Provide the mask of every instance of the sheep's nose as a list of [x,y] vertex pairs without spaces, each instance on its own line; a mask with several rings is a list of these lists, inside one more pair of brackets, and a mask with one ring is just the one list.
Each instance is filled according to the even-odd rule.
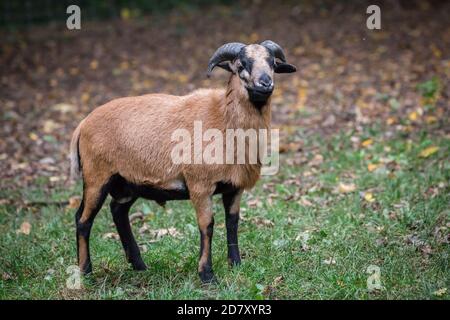
[[266,74],[263,74],[259,79],[259,85],[267,89],[270,89],[273,85],[273,84],[272,80],[270,76]]

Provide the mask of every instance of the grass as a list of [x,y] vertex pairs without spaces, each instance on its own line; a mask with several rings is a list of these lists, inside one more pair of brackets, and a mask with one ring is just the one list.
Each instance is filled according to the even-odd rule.
[[[82,290],[66,289],[67,268],[76,262],[74,210],[55,205],[33,208],[2,204],[0,208],[0,299],[279,299],[448,299],[450,278],[448,234],[450,218],[449,202],[449,139],[430,136],[425,132],[408,139],[399,134],[389,137],[374,125],[361,135],[362,139],[371,138],[373,142],[367,146],[353,145],[350,137],[356,133],[343,133],[326,142],[319,136],[307,137],[303,156],[310,158],[317,154],[323,155],[323,162],[312,165],[288,165],[287,160],[302,156],[298,154],[283,155],[281,170],[277,176],[263,178],[254,190],[246,194],[242,202],[243,220],[240,225],[240,246],[243,258],[242,267],[232,270],[227,266],[224,218],[219,196],[215,199],[216,224],[213,243],[213,265],[219,281],[218,285],[202,286],[196,272],[199,241],[194,212],[189,202],[169,202],[165,210],[150,201],[139,201],[131,210],[144,212],[146,222],[152,229],[176,227],[182,237],[164,237],[153,243],[148,233],[138,233],[142,221],[133,226],[138,243],[149,248],[142,255],[150,270],[144,272],[133,272],[127,264],[119,240],[102,238],[105,233],[115,232],[106,204],[96,219],[91,238],[91,249],[94,273],[83,281]],[[59,188],[46,192],[46,180],[38,187],[19,191],[22,199],[60,201],[80,192],[80,185],[74,190]],[[380,267],[381,289],[370,291],[367,286],[369,265]],[[29,221],[33,227],[29,235],[15,233],[23,221]],[[422,158],[419,153],[431,145],[440,147],[437,153]],[[356,191],[347,193],[339,192],[338,185],[355,183]],[[386,163],[371,173],[367,168],[368,163]],[[1,190],[0,198],[18,197]]]

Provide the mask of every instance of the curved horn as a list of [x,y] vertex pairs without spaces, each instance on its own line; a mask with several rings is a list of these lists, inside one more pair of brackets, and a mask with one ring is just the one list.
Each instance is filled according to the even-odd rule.
[[270,51],[271,51],[274,56],[274,57],[279,59],[283,62],[286,62],[286,59],[283,51],[281,47],[276,43],[270,40],[267,40],[259,44],[265,47]]
[[236,42],[232,42],[223,45],[216,50],[216,51],[210,59],[208,64],[207,75],[209,77],[211,73],[215,66],[224,61],[230,61],[234,60],[239,53],[242,48],[245,47],[245,44]]

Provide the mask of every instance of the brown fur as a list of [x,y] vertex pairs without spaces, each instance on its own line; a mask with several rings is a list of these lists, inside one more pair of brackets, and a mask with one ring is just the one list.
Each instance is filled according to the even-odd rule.
[[[232,199],[227,195],[224,201],[227,205],[227,219],[233,243],[229,243],[229,259],[235,263],[240,262],[237,246],[237,221],[239,213],[239,201],[243,190],[252,188],[259,178],[261,167],[260,158],[256,164],[249,163],[249,147],[246,139],[246,164],[174,164],[170,155],[178,142],[172,140],[172,134],[177,129],[187,129],[191,135],[192,151],[194,144],[194,121],[201,121],[203,132],[208,129],[217,129],[223,133],[224,153],[225,158],[226,129],[270,129],[271,111],[269,98],[264,106],[255,107],[249,100],[246,85],[256,82],[263,72],[273,75],[273,69],[267,62],[268,50],[259,45],[248,45],[246,49],[246,55],[255,61],[252,74],[248,74],[241,79],[236,73],[238,61],[229,64],[232,71],[226,90],[212,89],[200,89],[184,96],[177,96],[162,94],[154,94],[116,99],[96,109],[80,123],[73,135],[70,148],[72,168],[71,175],[75,176],[81,169],[84,182],[83,205],[77,214],[77,229],[87,230],[79,240],[79,264],[83,271],[90,265],[89,256],[88,239],[93,220],[104,200],[105,189],[112,176],[119,175],[129,182],[138,185],[170,190],[176,189],[180,182],[186,185],[191,200],[195,208],[201,236],[201,252],[198,269],[203,280],[209,281],[212,277],[211,262],[211,240],[214,221],[211,199],[218,183],[229,183],[237,190]],[[145,266],[138,253],[137,245],[132,235],[128,236],[123,245],[135,247],[137,252],[131,260],[136,269],[142,270]],[[117,211],[115,215],[128,214],[129,208],[136,198],[115,199],[117,203],[128,203],[123,212]],[[209,142],[196,141],[203,145],[203,151]]]
[[[85,206],[79,222],[87,221],[100,196],[101,189],[112,175],[118,173],[128,181],[141,185],[151,185],[165,189],[170,189],[174,181],[184,180],[190,192],[191,199],[196,208],[200,230],[206,229],[212,218],[212,209],[207,200],[213,193],[217,182],[228,182],[240,189],[248,189],[254,186],[260,175],[260,164],[172,164],[171,151],[176,143],[171,141],[172,132],[179,128],[188,129],[192,138],[194,121],[202,121],[203,131],[209,128],[216,128],[223,132],[227,129],[257,129],[261,128],[270,129],[270,100],[260,113],[248,100],[248,94],[242,86],[239,77],[232,74],[226,90],[210,89],[199,89],[185,96],[176,96],[161,94],[154,94],[116,99],[96,109],[80,123],[74,133],[71,145],[72,163],[76,160],[81,162],[83,179],[85,184],[84,195]],[[204,265],[206,255],[199,262],[199,270]],[[80,263],[85,264],[84,258]]]
[[[248,100],[247,94],[239,84],[239,77],[232,75],[227,90],[201,89],[185,96],[176,96],[156,94],[116,99],[94,110],[80,125],[74,133],[74,141],[79,131],[79,153],[82,165],[83,175],[86,185],[103,185],[111,175],[118,173],[128,181],[142,185],[149,184],[162,188],[170,188],[172,182],[179,179],[185,180],[191,192],[196,195],[196,188],[204,188],[207,184],[211,190],[218,181],[230,182],[238,188],[252,188],[259,177],[260,165],[238,165],[172,164],[171,151],[177,142],[171,142],[171,135],[175,129],[184,128],[190,131],[193,138],[193,121],[202,121],[203,129],[216,128],[224,132],[227,128],[257,129],[270,127],[270,105],[263,108],[262,113],[255,109]],[[225,92],[231,92],[225,99]]]

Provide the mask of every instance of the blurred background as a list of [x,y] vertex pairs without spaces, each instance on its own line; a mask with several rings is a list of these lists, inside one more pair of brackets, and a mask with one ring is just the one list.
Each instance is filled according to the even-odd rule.
[[[449,299],[450,187],[450,128],[449,124],[450,68],[450,1],[428,0],[356,1],[171,0],[91,1],[59,0],[1,0],[0,13],[0,299],[413,299]],[[226,264],[225,222],[219,197],[215,202],[216,221],[214,247],[214,268],[221,281],[218,287],[202,288],[197,279],[198,230],[190,202],[172,202],[164,209],[149,201],[138,201],[132,210],[134,232],[150,272],[133,273],[126,263],[106,205],[96,221],[92,238],[95,272],[81,291],[67,289],[68,266],[76,263],[73,215],[81,201],[81,184],[66,186],[69,169],[68,148],[73,130],[94,108],[119,97],[159,92],[180,95],[202,87],[225,87],[229,74],[218,68],[210,79],[206,78],[207,61],[217,48],[227,42],[257,43],[269,39],[283,46],[288,62],[297,66],[298,73],[276,76],[272,110],[273,126],[280,129],[280,169],[277,175],[262,177],[254,189],[243,194],[239,239],[244,262],[238,272],[230,272]],[[68,30],[66,7],[77,3],[81,9],[81,30]],[[374,3],[381,8],[381,30],[368,30],[366,8]],[[370,286],[370,279],[380,279],[378,286]]]
[[[376,1],[381,9],[381,30],[369,30],[366,26],[366,8],[374,1],[290,1],[172,0],[168,1],[120,0],[67,1],[37,0],[33,1],[8,0],[0,2],[0,63],[1,73],[0,102],[2,111],[0,121],[0,186],[5,189],[28,186],[38,180],[48,181],[50,185],[61,183],[66,179],[68,170],[67,147],[73,129],[92,109],[114,98],[156,92],[183,94],[200,87],[221,87],[228,78],[224,71],[217,71],[210,80],[205,75],[207,62],[214,50],[225,42],[238,41],[250,44],[270,39],[284,47],[289,62],[298,66],[298,72],[291,76],[278,76],[273,101],[273,116],[275,125],[283,129],[282,152],[300,150],[303,140],[294,134],[299,127],[306,137],[310,132],[323,134],[324,139],[344,130],[360,130],[365,123],[380,123],[407,135],[417,129],[436,130],[447,136],[448,100],[450,30],[448,1]],[[81,30],[67,30],[66,25],[66,7],[77,3],[81,9]]]

